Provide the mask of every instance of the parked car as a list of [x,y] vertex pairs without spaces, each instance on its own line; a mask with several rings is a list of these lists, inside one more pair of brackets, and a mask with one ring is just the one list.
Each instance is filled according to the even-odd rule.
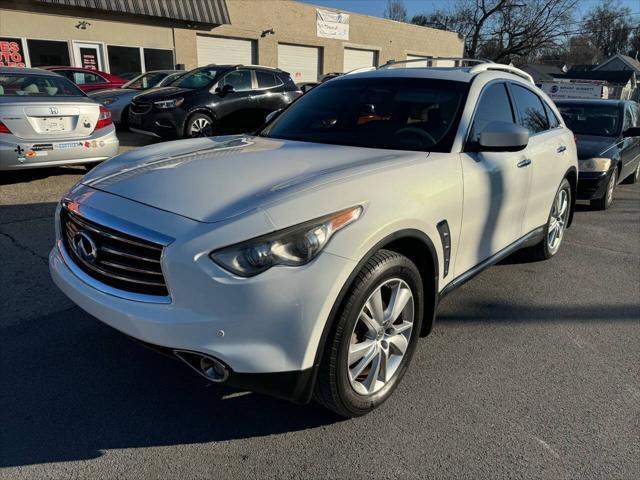
[[50,66],[41,68],[52,71],[64,76],[76,84],[83,92],[87,92],[118,87],[126,83],[128,80],[102,71],[78,67],[62,66]]
[[256,129],[262,124],[269,113],[287,106],[290,102],[302,94],[286,72],[266,67],[227,65],[213,65],[192,70],[168,87],[137,95],[132,102],[129,115],[130,129],[160,137],[173,138],[210,136],[214,134],[246,132]]
[[640,108],[636,102],[621,100],[561,100],[556,103],[567,125],[575,135],[578,150],[579,168],[578,199],[589,200],[592,207],[603,210],[609,208],[613,201],[615,188],[620,182],[635,183],[640,179]]
[[86,96],[75,84],[55,73],[38,69],[0,67],[0,170],[4,170],[79,164],[94,164],[116,155],[119,145],[109,111]]
[[511,67],[487,63],[468,68],[423,68],[389,69],[340,77],[312,89],[255,134],[193,139],[154,145],[118,156],[93,170],[64,197],[57,215],[58,238],[49,258],[53,281],[79,306],[105,323],[160,350],[179,358],[207,379],[304,403],[313,398],[346,418],[365,414],[389,398],[405,373],[419,337],[431,332],[439,300],[487,267],[526,246],[532,258],[549,259],[558,252],[572,218],[577,180],[576,146],[556,107],[525,73]]
[[319,83],[317,82],[304,82],[297,84],[298,89],[304,94],[305,93],[306,93],[312,89],[319,85]]
[[132,98],[144,91],[165,86],[176,80],[186,72],[175,70],[160,70],[143,73],[139,75],[128,82],[117,88],[97,91],[89,94],[89,97],[102,104],[111,111],[113,120],[116,125],[121,124],[128,125],[129,108]]

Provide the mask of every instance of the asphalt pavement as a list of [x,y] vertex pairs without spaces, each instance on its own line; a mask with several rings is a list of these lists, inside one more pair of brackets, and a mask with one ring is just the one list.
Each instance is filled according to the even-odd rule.
[[595,213],[582,204],[557,256],[548,262],[528,263],[517,253],[456,291],[442,302],[433,335],[421,341],[406,376],[392,399],[367,417],[345,421],[315,405],[298,406],[257,394],[234,391],[208,383],[181,364],[147,350],[73,306],[50,281],[46,259],[54,239],[53,215],[58,198],[83,174],[83,168],[63,168],[0,175],[0,477],[16,479],[69,478],[391,478],[455,478],[640,479],[640,186],[619,186],[612,210]]

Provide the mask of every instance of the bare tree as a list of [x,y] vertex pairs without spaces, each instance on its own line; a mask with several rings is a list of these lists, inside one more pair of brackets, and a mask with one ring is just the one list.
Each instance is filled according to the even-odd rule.
[[640,22],[635,28],[632,33],[630,38],[629,55],[630,56],[640,61]]
[[630,37],[633,30],[633,25],[630,21],[631,15],[631,10],[627,7],[621,5],[618,1],[608,0],[604,0],[599,4],[592,8],[583,20],[585,33],[589,35],[591,43],[600,54],[597,60],[601,61],[620,53],[627,53],[629,46]]
[[403,0],[387,0],[387,5],[384,12],[384,17],[393,20],[403,22],[407,22],[407,11],[404,4]]

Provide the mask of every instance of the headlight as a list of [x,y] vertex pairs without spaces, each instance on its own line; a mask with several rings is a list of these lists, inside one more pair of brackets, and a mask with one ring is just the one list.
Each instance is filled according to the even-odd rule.
[[116,99],[114,98],[107,98],[102,101],[102,103],[105,107],[106,106],[110,105],[115,102],[116,102]]
[[229,247],[218,250],[209,255],[212,260],[225,269],[239,276],[246,277],[254,276],[276,265],[295,266],[300,266],[308,263],[320,253],[335,233],[358,219],[363,211],[362,206],[357,206],[311,221]]
[[176,98],[178,99],[174,99],[154,102],[154,105],[159,109],[169,109],[178,107],[183,103],[184,99],[185,98]]
[[579,161],[579,170],[585,172],[604,172],[608,171],[611,165],[611,159],[607,158],[592,158],[588,159]]

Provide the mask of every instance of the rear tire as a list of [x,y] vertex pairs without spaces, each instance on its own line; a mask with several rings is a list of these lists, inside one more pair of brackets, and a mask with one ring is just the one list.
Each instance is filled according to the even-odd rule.
[[607,187],[605,192],[602,198],[591,200],[590,203],[591,207],[596,210],[607,210],[612,205],[613,201],[614,192],[617,185],[618,175],[618,169],[614,168],[610,177],[607,183]]
[[529,250],[530,256],[536,260],[547,260],[554,256],[558,251],[562,242],[570,214],[572,202],[572,192],[570,182],[565,178],[561,183],[554,198],[553,204],[549,216],[548,222],[546,226],[543,240]]
[[413,262],[403,255],[387,250],[380,250],[364,265],[351,286],[335,318],[323,352],[313,399],[338,414],[348,418],[364,415],[375,409],[389,398],[401,380],[409,364],[420,333],[424,306],[423,286],[419,271]]

